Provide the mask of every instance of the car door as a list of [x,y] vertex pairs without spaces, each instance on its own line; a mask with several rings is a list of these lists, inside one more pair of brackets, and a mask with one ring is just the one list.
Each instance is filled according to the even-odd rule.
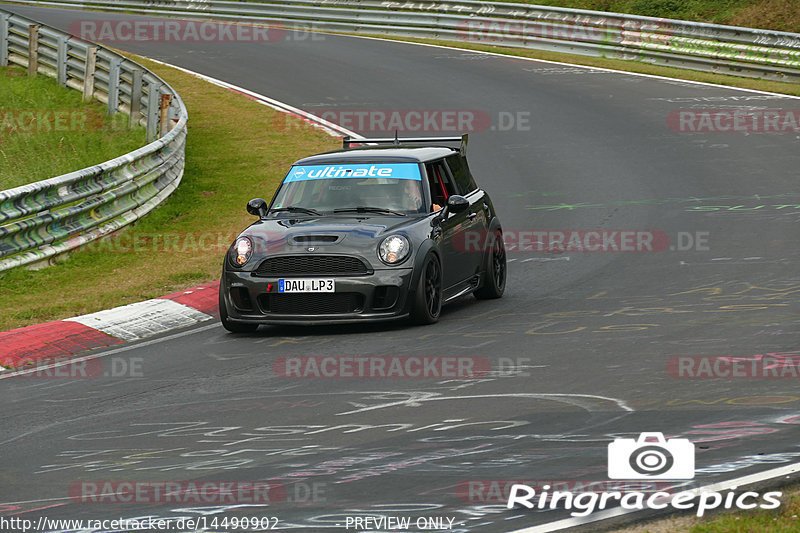
[[[440,237],[440,248],[442,255],[443,283],[444,290],[452,287],[469,278],[473,273],[473,267],[468,256],[473,254],[466,253],[462,244],[464,239],[464,229],[472,222],[468,217],[471,211],[467,210],[460,213],[450,213],[439,223]],[[443,160],[439,160],[425,165],[427,177],[431,193],[432,203],[444,208],[449,197],[458,193],[455,185]]]
[[488,208],[485,202],[485,192],[477,187],[464,157],[457,153],[445,158],[446,165],[457,193],[469,199],[470,205],[465,214],[466,218],[465,224],[460,228],[460,235],[456,237],[462,252],[462,259],[468,266],[469,273],[468,277],[477,273],[482,269],[489,221],[487,216]]

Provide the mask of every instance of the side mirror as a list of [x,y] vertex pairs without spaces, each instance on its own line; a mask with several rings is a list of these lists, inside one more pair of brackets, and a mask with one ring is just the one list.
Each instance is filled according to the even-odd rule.
[[247,212],[254,216],[258,216],[262,218],[266,217],[267,213],[267,203],[264,199],[260,198],[256,198],[249,201],[247,205]]
[[448,198],[447,203],[447,211],[455,214],[460,213],[468,209],[470,205],[469,200],[462,196],[458,195],[453,195]]
[[460,195],[452,195],[448,198],[447,203],[438,215],[431,220],[431,225],[436,226],[448,218],[450,214],[457,214],[463,212],[469,208],[470,204],[466,198]]

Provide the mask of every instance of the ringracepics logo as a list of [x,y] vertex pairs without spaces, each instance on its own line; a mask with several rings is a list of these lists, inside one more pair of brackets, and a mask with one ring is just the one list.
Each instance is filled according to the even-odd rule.
[[[613,479],[692,479],[694,475],[694,458],[695,452],[694,445],[687,439],[671,439],[666,442],[662,433],[641,433],[638,439],[617,439],[608,445],[608,478]],[[649,437],[656,440],[655,444],[646,442]]]
[[[553,487],[549,484],[539,487],[526,484],[515,484],[510,488],[506,508],[511,509],[518,505],[530,509],[563,508],[576,510],[571,512],[572,516],[581,517],[606,508],[618,501],[622,509],[636,510],[673,508],[683,510],[696,508],[696,515],[701,518],[707,511],[719,508],[728,509],[775,509],[780,507],[782,492],[768,492],[761,495],[757,492],[747,491],[737,494],[734,486],[725,494],[716,491],[696,490],[687,490],[671,494],[664,490],[648,493],[641,490],[625,491],[583,492],[576,495],[571,492],[551,491]],[[662,433],[640,433],[638,439],[616,439],[608,445],[608,476],[612,479],[647,480],[688,480],[694,478],[694,444],[687,439],[665,439]]]
[[696,508],[696,515],[701,518],[707,511],[720,508],[747,510],[757,508],[766,510],[777,509],[781,503],[782,492],[778,491],[768,492],[761,495],[757,492],[747,491],[737,494],[734,487],[725,494],[714,491],[701,491],[687,490],[672,495],[666,492],[656,492],[649,494],[637,491],[624,493],[616,491],[598,493],[594,492],[585,492],[575,495],[570,492],[555,491],[550,493],[551,486],[546,485],[539,491],[527,485],[519,484],[512,486],[507,503],[507,508],[512,509],[519,505],[528,509],[555,509],[559,508],[572,509],[571,515],[577,517],[587,516],[595,511],[606,509],[611,502],[618,501],[621,508],[631,510],[664,509],[670,506],[679,510],[686,510]]
[[657,491],[673,493],[675,487],[680,485],[669,482],[662,482],[606,480],[565,480],[550,479],[546,480],[474,480],[461,482],[456,487],[456,493],[460,500],[469,503],[503,503],[508,500],[511,489],[514,485],[524,485],[538,490],[540,494],[544,491],[567,491],[574,495],[587,492],[598,493],[613,491],[625,492],[636,491],[647,493],[652,493]]

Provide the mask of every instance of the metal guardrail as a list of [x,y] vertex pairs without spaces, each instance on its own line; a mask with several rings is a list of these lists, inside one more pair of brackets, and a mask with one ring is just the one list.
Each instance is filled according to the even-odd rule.
[[[449,0],[427,3],[374,0],[291,0],[287,2],[243,2],[216,0],[15,0],[21,4],[248,22],[281,26],[290,29],[437,39],[527,48],[645,62],[688,69],[793,82],[800,81],[800,34],[611,13],[511,3]],[[128,224],[163,201],[177,185],[182,177],[187,115],[180,97],[162,80],[144,68],[115,53],[42,26],[33,40],[30,36],[33,21],[0,10],[0,65],[18,64],[56,77],[61,85],[82,90],[107,104],[109,113],[127,112],[133,122],[147,124],[149,140],[157,136],[162,94],[172,96],[167,117],[177,124],[159,140],[122,157],[87,169],[0,193],[0,270],[47,259]]]
[[526,48],[635,61],[696,70],[785,81],[800,81],[800,34],[630,15],[515,3],[447,0],[434,2],[417,2],[370,0],[291,0],[287,2],[247,2],[208,0],[14,0],[20,4],[67,7],[157,15],[258,22],[308,30],[438,39]]
[[0,10],[0,66],[19,65],[27,68],[30,75],[41,73],[55,77],[60,85],[83,91],[85,99],[95,98],[106,104],[109,114],[124,112],[129,114],[129,123],[146,125],[149,144],[115,159],[78,171],[0,192],[0,271],[19,266],[52,261],[57,256],[117,230],[133,222],[163,202],[177,187],[183,175],[188,114],[180,96],[164,81],[142,66],[112,51],[75,38],[26,18]]

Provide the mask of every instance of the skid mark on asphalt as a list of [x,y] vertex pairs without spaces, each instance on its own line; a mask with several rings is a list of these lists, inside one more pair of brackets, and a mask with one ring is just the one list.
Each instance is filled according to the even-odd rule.
[[412,393],[411,397],[397,401],[391,401],[383,404],[375,405],[337,414],[337,416],[354,414],[369,411],[400,406],[409,407],[419,407],[428,402],[437,401],[456,401],[472,399],[487,399],[520,398],[539,400],[548,400],[573,405],[589,411],[601,411],[593,400],[598,400],[615,404],[621,410],[630,412],[635,411],[622,400],[602,396],[581,394],[531,393],[516,393],[477,395],[454,396],[443,396],[437,393]]

